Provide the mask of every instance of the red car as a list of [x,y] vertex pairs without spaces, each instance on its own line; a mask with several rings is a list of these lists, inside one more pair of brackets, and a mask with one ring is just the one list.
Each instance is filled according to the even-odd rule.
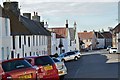
[[51,58],[50,56],[38,56],[40,57],[34,56],[35,57],[30,57],[24,58],[34,66],[37,66],[38,68],[38,74],[37,75],[38,79],[39,79],[42,80],[40,79],[45,80],[43,79],[48,80],[59,80],[59,78],[58,71],[54,62]]
[[13,59],[0,62],[0,78],[3,80],[24,80],[22,79],[27,80],[25,79],[29,80],[27,79],[31,80],[35,80],[36,78],[36,72],[37,72],[35,68],[33,68],[31,64],[29,64],[25,59],[19,58],[21,59]]

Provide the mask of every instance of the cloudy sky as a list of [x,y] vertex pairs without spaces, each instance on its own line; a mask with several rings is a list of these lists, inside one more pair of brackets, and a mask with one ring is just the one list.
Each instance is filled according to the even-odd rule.
[[[33,12],[35,11],[38,12],[38,13],[41,17],[41,21],[43,20],[48,22],[49,23],[49,27],[58,27],[65,26],[65,20],[67,19],[69,22],[69,27],[73,27],[73,24],[75,20],[77,24],[77,29],[78,31],[82,31],[86,30],[90,31],[94,30],[98,31],[102,29],[107,30],[109,26],[110,27],[114,27],[113,28],[117,25],[118,21],[117,22],[118,16],[118,2],[119,0],[86,0],[83,1],[83,0],[50,0],[15,0],[19,2],[19,6],[21,6],[21,12],[31,12],[33,16]],[[2,1],[0,0],[0,4],[2,5]],[[3,2],[5,1],[7,0],[3,0]],[[14,0],[10,0],[12,1]]]

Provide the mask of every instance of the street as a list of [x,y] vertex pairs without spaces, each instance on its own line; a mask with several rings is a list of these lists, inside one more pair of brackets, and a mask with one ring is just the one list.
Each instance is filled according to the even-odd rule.
[[98,50],[100,51],[96,51],[90,52],[82,53],[82,57],[77,61],[73,61],[65,62],[66,65],[68,70],[68,74],[65,77],[65,79],[73,79],[73,80],[75,79],[80,80],[78,79],[82,80],[84,78],[88,79],[87,78],[89,79],[87,80],[92,80],[96,79],[97,80],[99,79],[104,80],[106,78],[110,78],[106,80],[118,80],[113,78],[118,78],[118,66],[119,68],[118,64],[119,60],[118,62],[118,55],[120,55],[120,54],[107,54],[109,53],[105,50]]

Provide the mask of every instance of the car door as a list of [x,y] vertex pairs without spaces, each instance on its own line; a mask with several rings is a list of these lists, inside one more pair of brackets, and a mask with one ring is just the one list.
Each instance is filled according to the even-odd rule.
[[69,54],[67,53],[65,53],[64,56],[65,61],[68,61],[69,59]]
[[70,60],[74,59],[75,57],[75,53],[73,52],[71,52],[69,53],[70,57],[69,55]]

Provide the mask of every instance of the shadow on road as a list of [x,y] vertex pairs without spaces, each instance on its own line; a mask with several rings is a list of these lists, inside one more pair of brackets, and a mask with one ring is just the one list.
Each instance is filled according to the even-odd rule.
[[64,80],[120,80],[118,79],[117,79],[120,72],[120,70],[118,69],[120,69],[119,65],[120,63],[116,62],[117,63],[105,63],[108,61],[107,56],[99,54],[87,54],[89,55],[85,55],[81,57],[78,61],[70,61],[65,63],[67,67],[68,71],[68,74],[66,75]]

